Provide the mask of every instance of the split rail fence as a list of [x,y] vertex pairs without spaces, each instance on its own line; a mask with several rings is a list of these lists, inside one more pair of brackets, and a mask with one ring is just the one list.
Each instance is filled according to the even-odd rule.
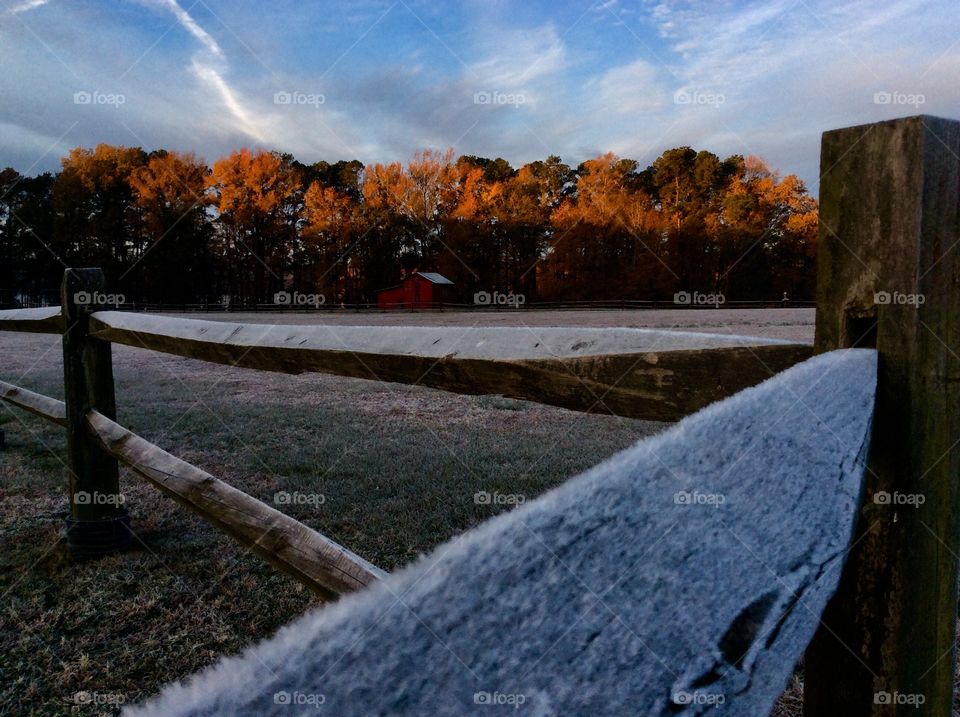
[[[232,366],[288,373],[314,372],[427,386],[465,394],[497,394],[583,411],[606,411],[633,418],[672,422],[763,381],[817,354],[854,347],[875,348],[879,360],[868,466],[842,577],[806,655],[805,712],[810,715],[951,714],[956,622],[960,438],[960,220],[960,123],[924,116],[826,132],[822,142],[819,265],[815,345],[627,329],[541,329],[390,327],[266,326],[95,310],[78,299],[107,290],[100,269],[67,269],[59,307],[0,312],[0,330],[63,334],[65,402],[0,381],[0,399],[67,429],[71,515],[67,522],[67,542],[78,555],[98,555],[120,548],[129,537],[129,517],[116,501],[76,502],[77,493],[114,495],[120,492],[118,467],[121,463],[267,561],[328,599],[365,587],[386,576],[381,570],[305,525],[165,451],[116,423],[111,344],[122,344]],[[889,521],[874,498],[879,492],[925,495],[924,504]],[[871,699],[880,689],[923,694],[923,705],[897,705]],[[897,300],[909,295],[924,297],[921,305]]]

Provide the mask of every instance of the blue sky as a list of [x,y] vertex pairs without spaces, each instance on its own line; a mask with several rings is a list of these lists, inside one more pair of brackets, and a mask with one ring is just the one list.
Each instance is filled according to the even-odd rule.
[[600,0],[596,2],[363,0],[342,3],[227,0],[0,0],[0,165],[31,173],[56,169],[68,148],[102,142],[197,152],[209,161],[244,145],[292,152],[303,162],[357,158],[365,162],[407,159],[416,149],[454,147],[458,153],[507,157],[515,166],[556,153],[572,165],[608,150],[645,165],[667,148],[686,144],[722,154],[759,154],[782,173],[797,173],[816,190],[820,132],[827,129],[920,113],[960,118],[960,4],[954,0],[702,2]]

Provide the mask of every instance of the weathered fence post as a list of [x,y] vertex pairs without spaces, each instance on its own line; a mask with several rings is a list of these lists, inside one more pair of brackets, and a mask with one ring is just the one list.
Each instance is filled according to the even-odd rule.
[[822,140],[819,262],[816,347],[819,352],[851,346],[876,346],[879,354],[878,390],[867,478],[857,529],[838,589],[806,654],[804,710],[808,717],[879,715],[951,715],[956,632],[960,450],[960,139],[960,122],[922,116],[826,132]]
[[101,555],[122,547],[129,542],[128,520],[120,492],[117,460],[99,449],[86,424],[86,414],[93,408],[114,420],[116,415],[110,343],[89,337],[89,317],[105,287],[104,275],[100,269],[66,269],[61,289],[61,302],[65,325],[63,337],[64,380],[70,477],[70,515],[67,519],[67,540],[72,553],[81,557]]

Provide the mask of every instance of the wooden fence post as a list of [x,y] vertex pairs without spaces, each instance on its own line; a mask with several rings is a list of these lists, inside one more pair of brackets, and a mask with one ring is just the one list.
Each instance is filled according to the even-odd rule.
[[806,654],[804,711],[808,717],[879,715],[951,716],[956,632],[960,450],[960,142],[960,122],[920,116],[827,132],[823,135],[821,161],[821,217],[815,349],[820,352],[851,346],[877,346],[879,357],[878,389],[866,485],[855,535],[839,587]]
[[70,477],[69,487],[70,515],[67,519],[67,540],[71,551],[80,558],[102,555],[124,547],[129,541],[128,517],[119,488],[118,464],[115,458],[102,451],[90,433],[86,421],[87,412],[94,409],[114,420],[116,413],[110,343],[92,338],[89,334],[89,317],[105,293],[104,275],[100,269],[66,269],[61,289],[61,303],[65,326],[63,336],[64,380]]

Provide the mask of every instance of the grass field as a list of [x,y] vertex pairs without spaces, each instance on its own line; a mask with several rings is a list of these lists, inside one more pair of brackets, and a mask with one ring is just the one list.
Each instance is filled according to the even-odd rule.
[[[663,426],[653,423],[578,413],[503,398],[458,396],[422,388],[317,375],[290,376],[223,367],[117,346],[114,355],[119,422],[166,449],[274,506],[277,492],[299,492],[316,498],[301,504],[276,506],[389,571],[497,512],[498,507],[475,504],[473,495],[481,490],[533,497]],[[266,636],[318,602],[298,584],[282,576],[131,474],[120,478],[136,537],[133,549],[119,556],[78,564],[68,559],[60,536],[67,509],[64,431],[4,405],[0,412],[8,443],[0,462],[0,714],[102,714],[155,693],[159,687]],[[812,310],[708,311],[501,312],[458,314],[322,314],[322,321],[369,324],[528,325],[657,326],[812,340]],[[0,334],[0,378],[51,396],[63,397],[59,338],[50,335]],[[317,322],[317,315],[217,315],[209,318],[290,323]],[[778,714],[790,714],[794,690]]]

